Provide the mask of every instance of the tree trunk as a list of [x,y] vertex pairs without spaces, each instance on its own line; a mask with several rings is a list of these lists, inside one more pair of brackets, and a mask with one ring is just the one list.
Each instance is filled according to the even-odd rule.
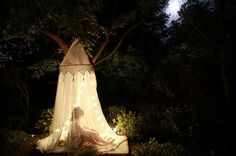
[[224,102],[226,106],[226,109],[229,110],[230,110],[231,104],[230,88],[229,85],[230,87],[228,79],[227,67],[226,54],[225,55],[223,51],[220,57],[221,65],[221,76],[223,84],[224,90]]
[[227,111],[229,111],[231,106],[231,101],[229,83],[228,79],[227,66],[227,54],[228,52],[226,47],[225,46],[227,42],[227,39],[225,30],[225,15],[226,17],[225,10],[225,4],[223,0],[221,0],[218,2],[220,14],[221,36],[220,42],[221,41],[219,49],[220,49],[220,53],[221,69],[221,76],[223,84],[224,90],[224,102],[226,106]]
[[46,30],[47,31],[42,31],[42,35],[43,34],[48,37],[50,38],[59,45],[59,46],[63,51],[64,55],[66,55],[68,51],[69,47],[68,46],[65,42],[60,36],[55,34],[51,32]]

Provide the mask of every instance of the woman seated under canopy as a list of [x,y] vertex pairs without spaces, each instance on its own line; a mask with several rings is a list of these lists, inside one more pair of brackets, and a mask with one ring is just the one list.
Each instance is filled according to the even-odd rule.
[[85,146],[90,147],[96,145],[102,146],[106,146],[113,143],[113,139],[107,140],[107,141],[102,138],[97,131],[94,130],[80,125],[80,120],[84,113],[80,108],[81,107],[75,107],[72,112],[71,123],[70,129],[68,133],[67,141],[66,142],[70,148],[87,147]]

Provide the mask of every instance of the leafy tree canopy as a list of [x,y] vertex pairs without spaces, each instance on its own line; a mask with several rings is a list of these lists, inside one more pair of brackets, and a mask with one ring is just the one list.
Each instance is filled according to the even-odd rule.
[[[74,38],[79,38],[86,46],[86,50],[93,63],[98,62],[97,60],[105,58],[106,59],[111,56],[116,52],[126,36],[135,28],[141,24],[143,24],[150,28],[151,31],[157,32],[163,29],[164,21],[159,19],[165,19],[163,9],[166,4],[165,0],[150,0],[146,1],[142,0],[133,0],[129,1],[121,0],[116,0],[112,1],[106,0],[72,0],[68,1],[64,0],[42,0],[38,1],[24,0],[14,0],[12,1],[3,1],[1,2],[5,15],[1,17],[2,21],[1,27],[2,31],[7,31],[7,33],[2,33],[2,36],[5,41],[9,41],[15,39],[20,39],[29,44],[36,44],[36,41],[40,41],[38,44],[45,46],[45,44],[51,44],[51,40],[46,41],[42,41],[43,36],[49,37],[51,39],[60,46],[59,52],[65,52],[68,50],[68,46]],[[152,22],[158,18],[160,23]],[[46,55],[47,57],[53,55]],[[37,69],[33,67],[30,69]]]

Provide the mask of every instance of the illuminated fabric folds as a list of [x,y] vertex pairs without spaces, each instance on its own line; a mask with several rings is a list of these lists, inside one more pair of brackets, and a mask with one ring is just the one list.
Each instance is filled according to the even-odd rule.
[[67,152],[71,154],[89,153],[90,152],[94,154],[118,153],[127,154],[128,152],[127,136],[120,136],[115,133],[108,124],[103,114],[97,92],[97,85],[95,73],[93,67],[90,63],[82,45],[76,39],[72,44],[67,54],[59,67],[60,71],[58,81],[55,103],[53,118],[50,135],[42,139],[37,142],[37,149],[45,153],[54,153]]

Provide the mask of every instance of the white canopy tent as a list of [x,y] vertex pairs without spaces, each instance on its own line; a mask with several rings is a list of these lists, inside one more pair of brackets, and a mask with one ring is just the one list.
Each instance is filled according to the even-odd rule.
[[108,124],[103,114],[99,99],[97,92],[97,85],[96,78],[93,66],[91,65],[82,45],[76,39],[70,47],[59,68],[60,69],[57,87],[54,111],[51,131],[50,135],[42,139],[37,142],[37,149],[45,153],[56,153],[67,152],[71,154],[79,154],[85,152],[92,152],[96,154],[105,154],[109,153],[120,154],[129,154],[127,136],[120,136],[115,133]]

